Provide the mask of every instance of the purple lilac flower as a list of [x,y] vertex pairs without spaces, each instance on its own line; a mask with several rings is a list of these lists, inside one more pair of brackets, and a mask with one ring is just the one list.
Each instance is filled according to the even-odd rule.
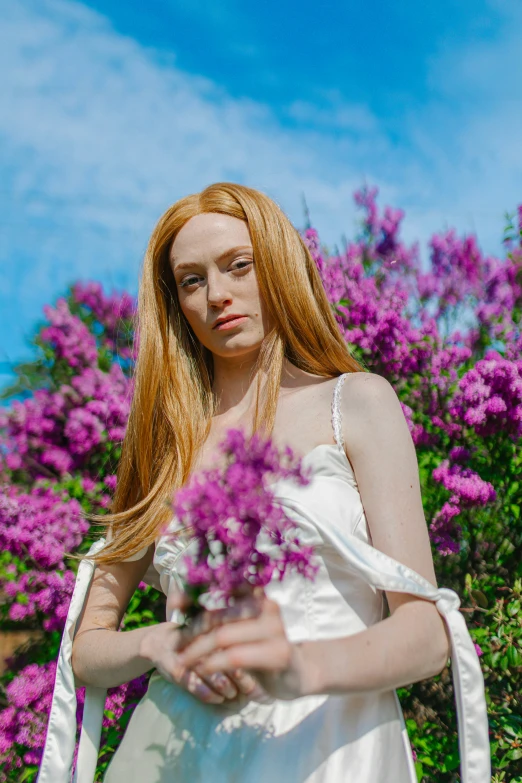
[[430,535],[430,539],[442,555],[451,555],[460,551],[459,537],[461,532],[461,526],[455,523],[454,519],[460,514],[460,507],[451,502],[446,502],[440,510],[434,517],[429,527]]
[[55,351],[57,358],[66,360],[69,365],[74,368],[85,367],[96,363],[98,354],[96,340],[94,336],[80,318],[71,314],[67,300],[59,298],[55,308],[45,306],[44,311],[51,324],[41,331],[41,338],[45,341],[51,343]]
[[444,486],[456,499],[452,502],[475,506],[483,506],[496,500],[496,492],[492,484],[481,479],[479,475],[470,468],[464,467],[458,464],[450,465],[448,460],[444,460],[433,472],[433,478]]
[[[1,766],[0,781],[8,780],[4,773],[11,773],[40,763],[46,736],[48,719],[51,703],[57,662],[53,661],[42,665],[31,664],[23,668],[6,687],[7,706],[0,712],[0,762]],[[145,693],[147,686],[147,679],[145,675],[108,691],[102,727],[115,731],[120,738],[124,734],[119,722],[124,714],[133,708]],[[77,690],[77,705],[76,722],[79,729],[83,713],[85,688]],[[76,761],[77,745],[74,760]]]
[[196,553],[186,555],[184,560],[187,590],[197,607],[200,596],[205,595],[230,603],[235,597],[258,586],[265,586],[275,575],[281,580],[290,570],[312,579],[316,571],[312,549],[300,542],[297,527],[278,503],[269,486],[279,480],[289,480],[305,485],[310,481],[289,447],[280,453],[269,439],[265,440],[256,433],[248,440],[240,430],[229,430],[220,448],[226,459],[223,469],[215,468],[193,476],[188,486],[176,492],[173,509],[179,527],[189,529],[196,544]]
[[78,283],[72,286],[72,295],[75,302],[89,308],[99,325],[103,328],[102,343],[110,350],[125,360],[132,358],[132,345],[128,345],[128,338],[121,333],[122,323],[130,321],[134,318],[136,310],[136,302],[126,291],[120,294],[116,293],[109,296],[105,295],[100,283],[92,281],[84,283]]
[[49,473],[58,476],[88,467],[91,458],[111,441],[118,443],[123,440],[129,411],[132,382],[127,379],[119,365],[114,363],[107,373],[95,368],[85,367],[57,392],[44,389],[37,390],[33,396],[23,401],[15,400],[10,410],[4,413],[0,422],[0,446],[3,446],[5,466],[10,471],[23,470],[34,479],[47,477]]
[[89,528],[89,524],[83,517],[81,505],[76,499],[66,497],[63,491],[57,493],[50,487],[35,487],[29,492],[23,492],[15,485],[5,485],[0,492],[0,549],[22,558],[33,566],[42,569],[64,569],[64,554],[78,547]]
[[473,428],[478,436],[487,436],[502,432],[509,434],[514,438],[520,438],[522,434],[522,359],[515,361],[507,360],[495,351],[488,351],[485,357],[463,376],[458,385],[458,389],[449,406],[450,413],[458,420]]

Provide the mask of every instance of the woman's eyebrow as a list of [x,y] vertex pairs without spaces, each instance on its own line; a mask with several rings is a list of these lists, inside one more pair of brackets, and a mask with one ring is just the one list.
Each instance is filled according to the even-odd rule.
[[[239,251],[251,251],[253,250],[252,246],[237,246],[232,248],[228,249],[219,255],[216,260],[218,262],[222,261],[225,258]],[[175,263],[174,271],[183,270],[183,269],[192,268],[198,261],[187,262],[183,262],[176,265],[174,260],[174,265]]]

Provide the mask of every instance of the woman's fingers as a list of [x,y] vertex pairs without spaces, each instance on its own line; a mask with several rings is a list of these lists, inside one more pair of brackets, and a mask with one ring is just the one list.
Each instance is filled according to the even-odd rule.
[[195,671],[202,680],[204,682],[217,694],[227,699],[233,699],[237,697],[238,693],[238,687],[227,674],[218,671],[210,674],[203,674],[201,667],[196,667],[192,670]]
[[247,620],[240,620],[216,627],[196,637],[190,641],[180,654],[180,659],[184,665],[192,666],[198,661],[209,656],[219,649],[252,642],[260,642],[268,638],[276,638],[280,636],[286,638],[279,610],[274,602],[266,600],[264,609],[259,617]]
[[166,615],[169,619],[173,611],[178,611],[185,612],[190,606],[190,600],[173,578],[169,586],[166,604]]
[[268,640],[237,645],[228,649],[221,649],[208,656],[201,665],[201,670],[205,677],[216,671],[230,672],[239,667],[251,670],[280,672],[285,670],[289,665],[291,660],[291,649],[289,643],[285,640]]
[[240,668],[237,668],[227,674],[238,689],[239,693],[249,696],[254,696],[262,691],[262,689],[258,681],[250,674]]
[[184,669],[179,679],[176,680],[182,687],[197,698],[205,703],[212,704],[218,704],[223,703],[225,697],[212,689],[202,678],[198,673],[190,669]]
[[[198,662],[212,654],[221,648],[226,648],[232,645],[247,642],[260,641],[266,637],[266,630],[255,621],[243,621],[233,625],[220,627],[196,637],[180,654],[180,658],[184,665],[193,666]],[[230,633],[231,629],[235,632]]]
[[216,628],[250,618],[258,617],[262,612],[262,605],[263,597],[258,593],[240,600],[236,604],[226,608],[201,612],[192,619],[189,625],[180,629],[180,638],[177,647],[179,651],[184,650],[194,639],[210,632]]

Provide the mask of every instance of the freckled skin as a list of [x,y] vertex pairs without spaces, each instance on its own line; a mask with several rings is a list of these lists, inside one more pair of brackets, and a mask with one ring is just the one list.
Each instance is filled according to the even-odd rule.
[[[271,327],[270,321],[259,291],[255,269],[255,262],[250,234],[247,224],[243,221],[227,215],[208,213],[192,217],[179,232],[171,247],[170,262],[175,279],[181,309],[199,341],[213,353],[217,386],[223,369],[241,365],[243,374],[245,363],[254,364],[263,339]],[[248,316],[248,320],[231,330],[216,330],[212,328],[217,318],[229,313],[234,313]],[[238,249],[220,260],[223,253],[234,248]],[[190,264],[188,268],[180,269],[180,264]]]

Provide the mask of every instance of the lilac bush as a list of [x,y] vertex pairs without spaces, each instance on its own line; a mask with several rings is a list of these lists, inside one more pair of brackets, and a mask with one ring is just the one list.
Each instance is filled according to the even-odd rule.
[[490,350],[473,368],[467,371],[459,381],[457,390],[451,401],[449,410],[453,417],[474,430],[478,436],[487,436],[501,433],[510,434],[515,442],[522,437],[522,358],[510,361],[497,352]]
[[43,665],[31,664],[22,669],[16,677],[6,686],[5,691],[9,704],[0,714],[0,756],[2,762],[0,782],[21,779],[21,772],[28,768],[36,768],[39,763],[45,737],[47,718],[51,703],[56,664],[52,661]]
[[[364,188],[354,195],[362,214],[357,236],[340,251],[329,252],[312,226],[302,233],[320,274],[341,332],[359,361],[370,370],[385,376],[396,390],[417,451],[424,506],[439,584],[454,588],[462,598],[462,610],[480,656],[486,680],[495,781],[522,780],[522,451],[522,206],[508,222],[502,258],[485,255],[474,236],[460,236],[452,229],[436,234],[429,240],[427,261],[422,261],[418,244],[406,245],[400,237],[404,212],[389,206],[379,208],[376,188]],[[66,553],[86,550],[97,534],[85,524],[83,512],[99,512],[111,501],[132,392],[132,366],[136,349],[133,331],[134,299],[125,293],[107,295],[98,282],[79,282],[45,311],[34,338],[35,360],[19,366],[15,383],[2,394],[6,406],[0,410],[0,608],[2,629],[43,630],[43,638],[12,659],[0,682],[0,781],[34,780],[43,742],[56,655],[77,565]],[[454,783],[457,779],[458,751],[451,677],[446,669],[440,676],[399,691],[415,755],[418,777],[425,783]],[[103,747],[98,776],[102,773],[147,682],[146,677],[111,691],[105,711]],[[207,486],[209,503],[238,502],[260,489],[260,465],[251,465],[237,440],[228,478],[229,494],[217,478]],[[153,589],[141,585],[132,598],[123,625],[128,629],[164,619],[164,601]],[[178,497],[180,517],[204,489],[196,486]],[[272,574],[259,568],[261,581]]]
[[[30,664],[21,669],[4,689],[10,705],[0,712],[0,756],[2,763],[0,770],[0,783],[26,779],[28,771],[31,778],[35,776],[41,760],[47,726],[47,719],[51,704],[56,666],[56,662],[52,661],[42,665]],[[110,755],[107,751],[120,741],[126,724],[135,705],[146,691],[146,678],[142,676],[117,688],[108,689],[105,713],[102,725],[102,742],[105,750],[101,758],[100,769],[105,769]],[[80,688],[77,693],[76,721],[79,729],[83,715],[85,688]]]
[[0,617],[4,622],[21,623],[27,628],[43,628],[47,631],[62,631],[75,579],[75,573],[66,567],[64,554],[77,548],[82,542],[89,528],[78,501],[48,487],[35,485],[29,492],[22,492],[16,484],[3,486],[0,500],[0,588],[3,598],[0,610]]
[[[61,384],[57,389],[38,389],[32,397],[23,401],[15,400],[9,415],[0,417],[0,426],[4,427],[9,448],[5,450],[0,466],[0,470],[22,474],[18,478],[21,483],[48,476],[59,478],[67,474],[79,472],[93,478],[97,477],[98,464],[103,464],[107,457],[123,439],[129,408],[129,396],[131,383],[117,363],[113,363],[107,373],[96,367],[84,367],[66,383]],[[78,352],[74,348],[73,359],[77,358]]]

